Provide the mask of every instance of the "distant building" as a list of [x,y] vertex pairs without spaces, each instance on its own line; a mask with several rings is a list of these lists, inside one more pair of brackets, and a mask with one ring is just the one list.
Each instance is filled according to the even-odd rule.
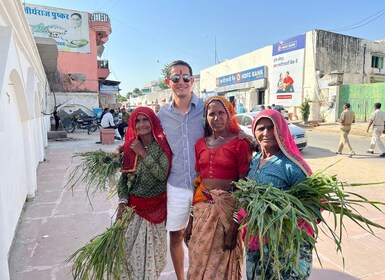
[[155,93],[161,90],[162,90],[159,85],[159,80],[156,80],[149,82],[145,84],[143,88],[141,90],[143,94],[148,94]]
[[43,44],[52,48],[56,46],[58,53],[39,51],[49,79],[50,86],[56,97],[50,96],[49,102],[54,106],[54,99],[56,99],[56,105],[65,104],[58,110],[64,110],[68,113],[75,111],[79,108],[88,114],[92,114],[92,109],[102,106],[111,107],[111,102],[115,102],[115,98],[109,98],[112,96],[105,96],[115,93],[106,93],[100,90],[110,73],[108,60],[98,59],[103,55],[104,45],[112,31],[109,18],[107,14],[99,12],[91,14],[87,12],[24,3],[24,11],[33,35],[36,40],[39,49]]
[[[139,105],[152,107],[156,104],[164,105],[166,103],[172,100],[172,93],[170,89],[166,89],[162,90],[159,86],[159,81],[153,81],[146,84],[143,88],[142,92],[146,94],[141,96],[137,96],[133,94],[128,102],[132,106],[139,106]],[[200,74],[196,75],[193,75],[195,81],[192,88],[193,92],[200,96]]]
[[[259,104],[279,104],[288,108],[291,116],[300,116],[299,107],[306,97],[311,100],[311,120],[318,120],[335,121],[342,107],[342,100],[349,99],[353,97],[341,93],[348,92],[352,84],[372,84],[372,87],[381,87],[379,83],[385,83],[384,59],[385,53],[385,41],[371,41],[321,30],[314,30],[302,35],[280,41],[274,44],[226,61],[202,70],[200,74],[200,86],[203,98],[215,95],[222,95],[239,104],[243,104],[249,110]],[[365,115],[369,105],[362,106],[364,102],[372,106],[369,94],[360,96],[353,110],[361,110]],[[373,97],[377,99],[385,99],[383,95]]]

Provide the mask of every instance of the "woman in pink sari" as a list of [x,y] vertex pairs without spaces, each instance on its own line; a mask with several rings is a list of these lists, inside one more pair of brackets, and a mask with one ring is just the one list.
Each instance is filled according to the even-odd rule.
[[[279,189],[286,190],[312,173],[310,168],[303,158],[292,137],[286,120],[278,111],[272,110],[262,110],[255,118],[252,125],[252,130],[261,151],[253,158],[248,176],[262,185],[267,185],[271,184]],[[265,274],[265,279],[270,279],[274,274],[274,266],[269,263],[266,246],[261,250],[254,238],[254,243],[249,243],[248,245],[246,265],[247,279],[260,279],[263,269]],[[289,279],[293,280],[309,278],[312,266],[312,247],[308,244],[303,244],[300,254],[299,265],[297,269],[293,264],[291,270],[287,271],[281,271],[281,279]],[[304,222],[300,226],[310,234],[314,233],[311,227]],[[260,262],[261,253],[265,253],[264,263]],[[241,208],[239,218],[242,219],[245,213]],[[282,252],[282,258],[286,257]]]

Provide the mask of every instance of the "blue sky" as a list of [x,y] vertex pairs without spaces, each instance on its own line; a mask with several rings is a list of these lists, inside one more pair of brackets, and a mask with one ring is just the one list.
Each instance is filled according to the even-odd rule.
[[378,0],[367,1],[357,0],[346,1],[340,0],[306,1],[262,1],[252,0],[238,1],[222,0],[218,1],[202,0],[167,1],[153,0],[143,0],[139,1],[125,0],[30,0],[24,2],[88,12],[104,12],[110,15],[112,32],[106,45],[102,59],[108,59],[111,72],[109,79],[121,81],[120,87],[122,96],[137,87],[142,88],[146,82],[160,78],[163,66],[178,58],[190,63],[195,74],[219,61],[236,57],[288,38],[299,35],[314,29],[321,29],[370,40],[385,39],[385,2]]

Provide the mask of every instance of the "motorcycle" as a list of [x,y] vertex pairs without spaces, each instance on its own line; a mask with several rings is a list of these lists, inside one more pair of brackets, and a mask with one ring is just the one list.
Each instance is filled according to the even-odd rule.
[[73,116],[70,121],[66,121],[63,125],[64,125],[64,129],[69,133],[73,133],[74,132],[76,128],[81,129],[87,129],[87,132],[89,135],[94,132],[98,129],[98,124],[94,117],[85,116],[87,117],[79,116]]

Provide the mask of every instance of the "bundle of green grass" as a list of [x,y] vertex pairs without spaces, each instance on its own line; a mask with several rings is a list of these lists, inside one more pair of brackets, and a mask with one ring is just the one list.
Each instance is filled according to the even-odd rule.
[[[125,238],[126,228],[134,213],[134,209],[127,207],[122,219],[115,222],[103,233],[93,238],[85,245],[79,249],[66,259],[64,263],[72,263],[72,274],[74,279],[95,279],[99,280],[108,279],[121,279],[121,275],[130,275],[130,268],[125,255]],[[120,170],[122,165],[121,161],[115,153],[100,150],[74,154],[74,157],[80,157],[82,161],[69,172],[69,177],[67,181],[66,187],[72,190],[80,186],[84,186],[87,193],[93,195],[99,192],[109,192],[109,198],[117,193],[117,185],[123,183],[119,178]]]
[[[344,225],[344,221],[348,218],[374,236],[373,228],[385,229],[385,227],[366,218],[359,212],[358,208],[371,206],[383,213],[380,207],[385,202],[371,201],[352,191],[352,187],[373,184],[350,184],[340,181],[336,175],[328,175],[324,173],[326,169],[315,173],[293,186],[288,190],[281,190],[271,185],[260,185],[254,180],[248,178],[236,182],[237,190],[232,194],[237,199],[239,208],[245,209],[247,216],[242,222],[241,228],[247,226],[246,237],[246,244],[258,236],[259,248],[267,246],[267,258],[274,266],[277,279],[280,279],[280,271],[289,270],[293,263],[298,269],[298,261],[300,257],[300,247],[305,243],[311,244],[315,251],[319,262],[321,262],[317,252],[317,239],[322,231],[334,240],[337,252],[342,253],[342,241]],[[305,222],[315,230],[312,236],[299,225]],[[324,216],[328,211],[334,219],[328,223]],[[261,262],[263,265],[265,256],[261,254]],[[285,260],[282,264],[282,256],[285,256]]]
[[134,212],[133,209],[127,207],[127,209],[123,215],[122,219],[117,221],[103,233],[95,237],[88,243],[79,249],[66,259],[64,263],[72,263],[72,273],[73,279],[79,279],[84,280],[93,279],[100,280],[121,279],[121,275],[130,275],[130,268],[125,253],[125,229],[128,222],[132,217]]
[[122,159],[118,157],[115,153],[104,151],[100,149],[96,151],[90,151],[82,153],[77,153],[72,157],[80,157],[82,161],[70,171],[66,185],[69,189],[73,190],[80,185],[84,185],[87,192],[93,194],[98,191],[107,191],[114,190],[118,182],[119,172],[122,166]]

